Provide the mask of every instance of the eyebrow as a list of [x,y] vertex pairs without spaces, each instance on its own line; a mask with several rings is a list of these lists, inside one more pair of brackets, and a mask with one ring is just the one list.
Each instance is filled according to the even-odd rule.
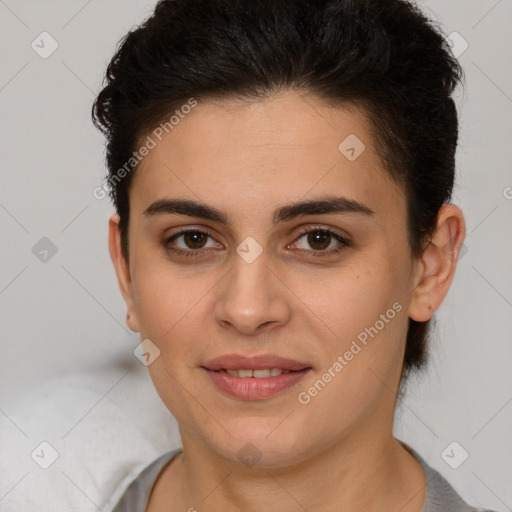
[[[295,218],[310,215],[335,214],[347,214],[354,213],[367,216],[375,215],[375,212],[367,206],[357,201],[343,197],[330,197],[287,204],[275,210],[273,218],[273,224],[291,220]],[[144,216],[149,216],[169,214],[177,214],[200,218],[221,223],[227,226],[230,222],[229,216],[224,212],[216,208],[195,200],[185,199],[163,199],[152,203],[143,213]]]

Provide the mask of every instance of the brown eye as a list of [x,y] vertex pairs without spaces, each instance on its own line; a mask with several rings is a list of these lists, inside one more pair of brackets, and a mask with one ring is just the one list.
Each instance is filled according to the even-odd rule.
[[204,244],[206,243],[207,235],[201,232],[194,232],[190,231],[182,234],[183,240],[188,248],[193,249],[198,249],[203,248]]
[[[202,252],[201,250],[206,249],[217,248],[219,245],[212,237],[211,233],[205,231],[194,229],[196,230],[186,230],[179,232],[164,240],[163,245],[165,249],[179,255],[195,256]],[[207,244],[209,238],[213,240],[208,247]]]
[[328,247],[331,240],[331,235],[323,231],[311,231],[307,236],[307,240],[311,247],[316,250],[323,250]]
[[[304,230],[293,245],[298,245],[298,248],[310,253],[310,255],[315,257],[320,256],[327,256],[340,251],[346,246],[350,245],[347,239],[332,231],[327,229],[314,228]],[[304,247],[301,247],[300,239],[305,239]]]
[[[336,233],[328,229],[318,228],[305,229],[292,245],[300,249],[299,254],[303,254],[307,257],[316,257],[331,256],[347,247],[351,245],[347,239]],[[164,240],[163,245],[166,250],[178,256],[203,257],[209,254],[208,249],[219,249],[223,247],[214,239],[212,234],[206,231],[195,229],[190,229],[179,232]],[[305,247],[301,247],[301,239],[305,240]],[[212,241],[209,246],[207,245],[209,237]]]

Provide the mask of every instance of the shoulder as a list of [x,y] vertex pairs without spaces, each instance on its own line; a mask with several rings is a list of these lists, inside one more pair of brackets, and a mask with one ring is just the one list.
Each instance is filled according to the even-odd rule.
[[400,440],[400,443],[416,458],[424,470],[426,478],[426,491],[424,504],[421,512],[445,512],[448,510],[451,512],[496,512],[488,509],[473,507],[466,502],[437,470],[433,468],[412,448]]
[[126,477],[111,498],[110,502],[115,503],[114,508],[107,508],[113,512],[145,512],[149,496],[153,486],[159,474],[172,459],[182,452],[182,448],[178,448],[163,454],[142,469],[136,468]]

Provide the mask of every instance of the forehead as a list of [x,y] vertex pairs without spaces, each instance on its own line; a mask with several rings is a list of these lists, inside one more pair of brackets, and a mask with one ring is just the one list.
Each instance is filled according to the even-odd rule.
[[168,131],[155,137],[154,133],[146,134],[140,140],[145,140],[148,135],[154,139],[155,145],[139,165],[130,189],[130,203],[134,210],[143,209],[156,200],[172,197],[200,198],[206,203],[226,206],[236,204],[241,207],[244,201],[253,204],[252,212],[258,207],[266,209],[269,203],[280,204],[308,196],[323,195],[337,193],[372,205],[372,209],[383,211],[403,207],[402,192],[390,179],[383,167],[364,111],[354,107],[330,105],[313,96],[295,92],[288,92],[266,99],[252,101],[224,100],[199,101],[197,106]]

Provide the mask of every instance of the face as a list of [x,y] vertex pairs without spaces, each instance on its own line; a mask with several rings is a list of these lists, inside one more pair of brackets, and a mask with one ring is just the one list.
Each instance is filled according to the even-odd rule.
[[[314,97],[291,92],[249,104],[232,101],[201,102],[151,150],[141,163],[130,187],[129,266],[121,261],[115,219],[111,221],[111,251],[130,316],[129,325],[160,352],[147,369],[163,402],[179,422],[184,444],[193,443],[234,462],[240,461],[240,451],[248,442],[256,447],[260,463],[273,466],[295,463],[347,440],[390,435],[395,396],[401,370],[409,316],[419,311],[414,292],[425,266],[411,258],[406,229],[406,201],[403,192],[388,179],[378,155],[363,112],[329,106]],[[264,378],[268,385],[256,385],[207,369],[214,358],[233,354],[247,357],[269,355],[290,359],[306,369],[300,372]],[[206,208],[187,211],[193,201]],[[228,381],[229,391],[215,384]],[[190,201],[177,207],[176,199]],[[233,389],[245,396],[233,396]],[[205,214],[212,209],[218,216]]]

